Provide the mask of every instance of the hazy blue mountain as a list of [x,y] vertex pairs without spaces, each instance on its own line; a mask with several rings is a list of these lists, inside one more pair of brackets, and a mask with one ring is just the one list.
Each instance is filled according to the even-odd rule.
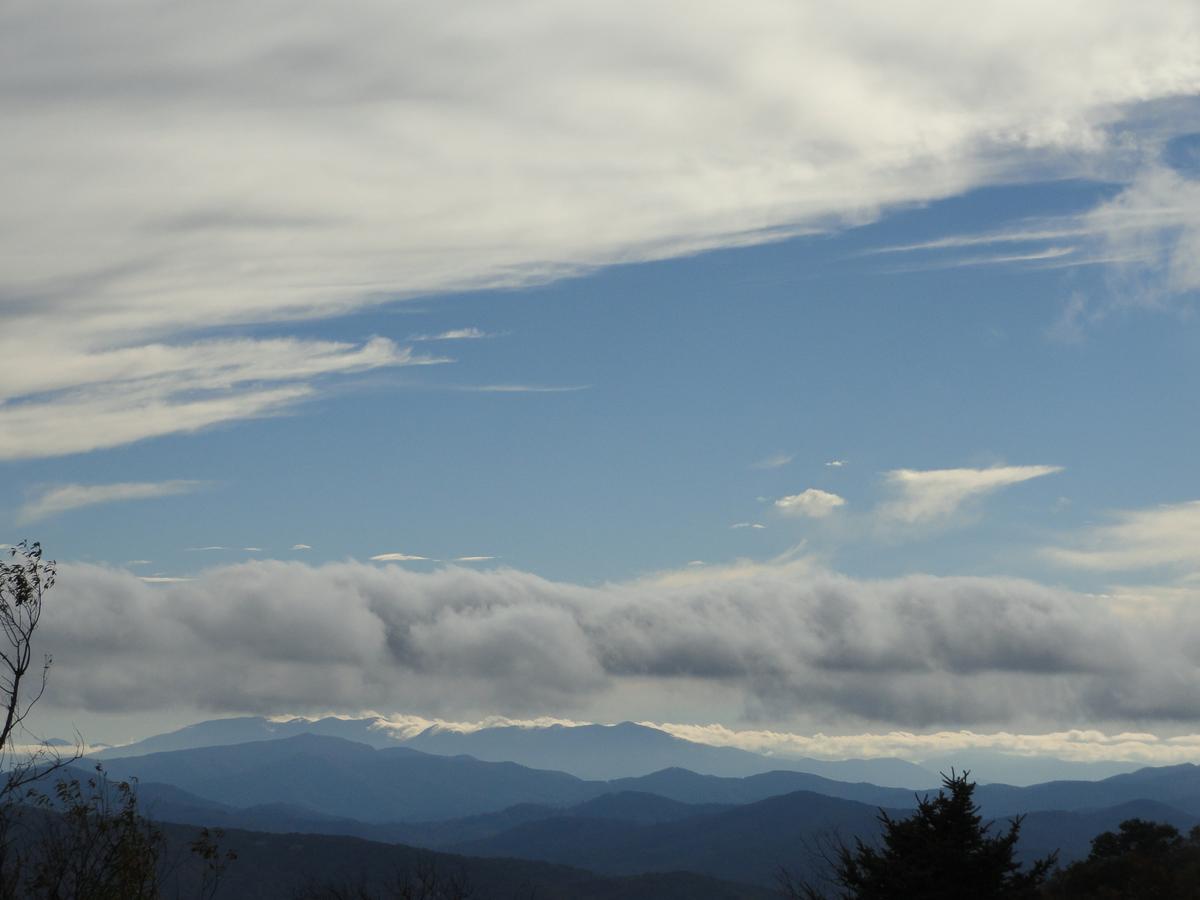
[[880,785],[917,788],[938,782],[936,773],[899,759],[878,759],[831,761],[800,758],[770,757],[735,748],[711,746],[681,739],[663,731],[629,722],[609,725],[486,728],[468,734],[433,727],[405,741],[395,736],[380,718],[343,719],[339,718],[274,720],[263,717],[240,717],[202,722],[122,747],[108,749],[91,755],[100,759],[123,758],[151,753],[282,739],[308,734],[338,737],[379,748],[402,746],[438,755],[469,755],[484,761],[515,762],[528,767],[561,771],[594,781],[637,776],[676,766],[700,773],[737,777],[781,769],[814,773],[836,780],[865,781]]
[[1017,786],[1026,786],[1056,780],[1098,780],[1140,769],[1143,764],[1117,761],[1078,762],[1043,756],[1028,757],[989,751],[968,751],[925,760],[920,764],[933,772],[970,771],[972,780],[980,784],[999,783]]
[[490,837],[523,824],[560,817],[601,819],[639,825],[695,818],[729,809],[724,806],[683,804],[652,795],[629,792],[606,794],[566,809],[538,804],[519,804],[497,812],[454,819],[423,822],[369,822],[325,814],[297,803],[269,803],[240,808],[208,801],[169,785],[143,782],[138,789],[140,806],[146,815],[159,821],[229,829],[233,828],[280,833],[310,833],[340,835],[440,849],[469,841]]
[[683,870],[769,886],[774,884],[781,866],[797,873],[811,875],[816,861],[804,848],[816,849],[819,836],[837,833],[874,840],[879,832],[877,807],[806,792],[797,792],[682,821],[640,826],[589,818],[554,818],[519,826],[499,835],[458,845],[454,850],[471,855],[527,858],[574,865],[609,874]]
[[809,773],[780,771],[769,772],[742,778],[726,778],[702,775],[681,768],[670,768],[638,778],[617,779],[607,783],[609,790],[634,791],[654,794],[681,802],[690,803],[743,804],[798,791],[806,791],[875,805],[902,808],[916,807],[915,791],[902,788],[882,787],[874,784],[837,781]]
[[248,716],[204,721],[120,747],[110,747],[89,756],[99,759],[122,758],[178,750],[185,750],[289,738],[309,734],[338,737],[378,748],[396,746],[400,743],[389,733],[379,728],[380,718],[345,719],[330,717],[315,720],[299,718],[278,721],[259,716]]
[[442,757],[400,747],[377,750],[366,745],[331,737],[304,735],[292,738],[160,753],[105,761],[106,769],[116,778],[137,777],[146,782],[166,782],[208,799],[240,807],[281,802],[298,803],[326,814],[373,822],[449,818],[494,811],[520,803],[566,805],[596,796],[601,789],[565,773],[532,770],[510,763],[483,762],[465,757]]
[[[707,776],[672,767],[643,777],[589,782],[569,774],[471,758],[430,755],[405,747],[378,749],[337,738],[305,735],[292,738],[154,754],[106,762],[113,777],[138,776],[142,781],[169,784],[207,800],[235,807],[266,807],[282,803],[310,811],[308,822],[327,816],[367,823],[408,823],[461,818],[496,813],[523,804],[563,809],[610,794],[629,792],[687,804],[747,804],[800,790],[875,807],[912,809],[915,792],[864,783],[840,782],[801,772],[771,772],[740,778]],[[1187,814],[1200,815],[1200,767],[1186,765],[1142,770],[1097,781],[1063,781],[1025,787],[981,784],[975,796],[988,816],[1005,816],[1040,810],[1076,811],[1107,808],[1141,800],[1161,802]],[[417,840],[410,835],[393,832],[390,839]]]
[[[650,793],[630,791],[622,791],[613,793],[607,793],[568,808],[565,812],[572,817],[610,820],[642,825],[693,819],[702,816],[727,810],[728,806],[717,804],[697,804],[680,802]],[[562,815],[562,811],[556,811],[556,815]]]
[[739,804],[802,789],[882,806],[910,807],[915,804],[913,791],[841,782],[802,772],[769,772],[740,779],[701,775],[681,769],[667,769],[646,776],[609,781],[586,781],[562,772],[530,769],[513,763],[485,762],[466,756],[450,757],[427,754],[405,747],[378,749],[333,737],[303,735],[291,738],[167,752],[104,761],[113,777],[171,784],[212,801],[242,807],[284,802],[302,805],[322,814],[369,822],[437,820],[496,812],[517,804],[530,803],[562,808],[611,793],[651,794],[680,803]]
[[1147,768],[1097,781],[1059,781],[1024,787],[1001,785],[981,785],[976,792],[976,798],[988,815],[1009,815],[1030,810],[1079,810],[1104,808],[1139,800],[1157,801],[1193,815],[1200,815],[1200,768],[1192,764]]
[[551,726],[536,728],[510,726],[489,728],[466,733],[432,727],[408,740],[404,745],[427,752],[447,755],[464,754],[491,761],[514,761],[531,767],[565,771],[586,779],[603,780],[638,776],[671,767],[685,768],[696,773],[737,777],[778,770],[804,771],[843,781],[867,781],[886,786],[919,787],[937,782],[936,773],[900,759],[827,761],[803,758],[770,757],[735,748],[711,746],[685,740],[660,730],[630,722],[613,725]]
[[1019,856],[1023,859],[1035,858],[1057,849],[1061,863],[1067,863],[1087,856],[1091,848],[1091,839],[1106,831],[1116,831],[1123,820],[1137,818],[1170,824],[1185,833],[1200,822],[1200,817],[1184,812],[1169,805],[1154,801],[1137,800],[1102,809],[1078,811],[1037,811],[1028,814],[1022,822]]

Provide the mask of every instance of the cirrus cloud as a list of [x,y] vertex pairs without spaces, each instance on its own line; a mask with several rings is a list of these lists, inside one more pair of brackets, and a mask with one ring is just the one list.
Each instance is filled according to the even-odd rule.
[[909,523],[929,522],[948,518],[970,500],[987,495],[1006,487],[1062,471],[1062,466],[1027,465],[1023,466],[996,466],[982,469],[962,468],[931,470],[897,469],[885,473],[885,481],[899,496],[880,507],[879,514],[884,518]]
[[1200,570],[1200,500],[1137,510],[1129,510],[1115,513],[1111,523],[1088,528],[1073,538],[1072,545],[1048,548],[1043,552],[1050,560],[1065,566],[1098,571],[1126,571],[1162,567],[1169,567]]
[[194,492],[205,486],[205,482],[190,480],[173,480],[161,482],[130,482],[103,484],[63,484],[43,489],[30,499],[17,512],[17,522],[24,523],[33,522],[72,510],[100,504],[174,496]]
[[[0,297],[0,460],[84,452],[284,411],[322,390],[314,375],[250,376],[244,359],[274,353],[270,341],[196,344],[196,334],[253,323],[285,324],[434,292],[526,285],[617,262],[643,261],[861,223],[896,205],[949,196],[982,184],[1089,171],[1115,147],[1109,128],[1149,101],[1200,92],[1196,4],[1166,0],[1150,10],[1115,1],[1010,2],[982,14],[938,0],[900,7],[763,0],[700,9],[681,0],[609,3],[586,10],[528,0],[503,5],[467,0],[452,11],[429,0],[404,5],[358,0],[332,6],[275,0],[252,4],[216,0],[199,7],[130,0],[97,5],[48,0],[6,4],[0,14],[0,114],[8,126],[0,152],[0,230],[5,234]],[[401,350],[368,344],[325,347],[329,374],[407,362]],[[187,386],[217,380],[230,369],[247,373],[200,397]],[[300,349],[287,364],[294,374],[312,354]]]

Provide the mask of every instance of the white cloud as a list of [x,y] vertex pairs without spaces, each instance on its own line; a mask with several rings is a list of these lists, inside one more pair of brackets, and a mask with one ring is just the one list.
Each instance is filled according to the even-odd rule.
[[1060,466],[1034,465],[1030,466],[996,466],[984,469],[961,468],[934,470],[897,469],[885,473],[887,484],[899,494],[896,499],[881,506],[879,511],[884,518],[913,523],[939,520],[951,516],[970,500],[1025,481],[1062,471]]
[[1021,229],[954,235],[916,243],[882,246],[866,251],[864,255],[903,253],[925,251],[970,248],[1000,244],[1023,243],[1036,243],[1089,236],[1093,231],[1081,224],[1074,224],[1074,219]]
[[453,558],[451,561],[456,562],[477,562],[488,561],[498,559],[494,556],[478,555],[476,556],[462,556]]
[[370,561],[404,562],[402,561],[430,561],[428,557],[413,555],[400,552],[389,552],[376,555],[370,557]]
[[729,526],[733,529],[744,529],[746,528],[758,530],[764,529],[768,526],[755,522],[739,522]]
[[[1200,734],[1161,736],[1141,731],[1106,732],[1092,728],[1035,733],[983,732],[968,730],[923,732],[899,731],[834,734],[809,734],[761,728],[732,727],[719,723],[698,724],[646,720],[639,723],[697,743],[738,748],[781,758],[824,758],[831,759],[896,757],[917,761],[972,750],[983,750],[1022,756],[1047,756],[1076,762],[1121,761],[1155,766],[1192,762],[1200,752]],[[505,727],[526,729],[587,726],[593,722],[550,716],[519,718],[495,715],[467,721],[398,713],[380,715],[375,713],[371,727],[402,742],[428,730],[470,733],[488,728]],[[306,717],[287,714],[270,717],[279,722]]]
[[306,544],[302,543],[298,543],[293,545],[290,549],[296,551],[303,551],[312,549],[311,545]]
[[420,334],[410,336],[407,340],[417,342],[484,339],[495,336],[475,327],[454,329],[436,334]]
[[838,468],[846,466],[846,461],[839,459],[832,459],[834,460],[827,461],[824,465],[827,467],[831,467]]
[[909,265],[893,267],[887,270],[895,273],[994,265],[1005,265],[1034,262],[1041,263],[1052,260],[1059,260],[1077,253],[1078,248],[1073,246],[1063,247],[1058,246],[1027,251],[1023,253],[993,254],[937,259]]
[[794,455],[783,453],[776,453],[754,463],[752,467],[762,469],[770,469],[783,467],[791,463],[794,459]]
[[87,485],[79,484],[66,484],[45,488],[25,503],[17,512],[17,521],[23,523],[36,521],[76,509],[106,503],[157,498],[191,493],[205,486],[205,482],[188,480],[175,480],[162,482],[131,482]]
[[1173,567],[1200,570],[1200,500],[1145,509],[1124,511],[1115,514],[1113,523],[1093,527],[1076,536],[1072,542],[1075,546],[1047,548],[1044,553],[1049,559],[1066,566],[1101,571],[1125,571],[1159,567]]
[[1154,765],[1169,765],[1193,761],[1200,752],[1200,734],[1161,737],[1143,732],[1106,733],[1094,728],[1027,734],[1003,731],[986,733],[964,730],[918,733],[903,731],[831,735],[823,734],[800,734],[784,731],[729,728],[721,724],[694,724],[643,722],[684,739],[716,746],[729,746],[774,756],[840,759],[853,758],[898,757],[916,761],[971,750],[983,750],[1023,756],[1048,756],[1076,762],[1123,761]]
[[487,384],[482,385],[456,386],[457,390],[472,392],[489,393],[571,393],[590,389],[591,385],[568,385],[564,386],[521,384]]
[[1090,596],[1017,579],[914,576],[867,580],[849,579],[803,560],[702,567],[593,587],[547,580],[519,571],[452,566],[425,573],[394,566],[346,563],[324,565],[258,560],[211,569],[188,581],[145,584],[128,571],[65,563],[41,626],[42,647],[56,659],[48,704],[102,711],[189,706],[227,712],[385,709],[445,717],[483,710],[518,717],[553,710],[558,717],[593,719],[605,708],[652,721],[678,721],[682,711],[705,710],[718,720],[739,715],[855,734],[865,722],[900,729],[1049,731],[1132,722],[1200,722],[1199,665],[1192,638],[1200,624],[1199,584],[1149,605],[1132,595]]
[[1164,167],[1151,167],[1142,171],[1126,189],[1085,216],[1083,221],[1103,242],[1097,254],[1118,262],[1127,278],[1118,291],[1106,297],[1103,304],[1092,304],[1091,315],[1103,315],[1105,306],[1137,304],[1158,306],[1171,297],[1200,289],[1200,180],[1191,179]]
[[[282,411],[319,391],[318,376],[299,372],[311,348],[297,347],[284,374],[259,378],[242,360],[274,352],[270,341],[192,345],[197,330],[336,315],[368,305],[440,291],[522,285],[617,262],[654,259],[867,221],[891,205],[930,200],[1026,174],[1088,172],[1109,153],[1109,127],[1145,102],[1200,91],[1197,6],[1189,0],[1164,0],[1149,10],[1113,0],[1066,0],[1056,5],[1017,0],[983,14],[932,0],[902,7],[765,0],[702,8],[677,0],[608,3],[587,10],[522,0],[498,8],[484,0],[399,6],[362,0],[332,6],[276,0],[255,4],[216,0],[198,8],[139,0],[67,6],[54,0],[6,7],[0,35],[0,115],[8,127],[0,153],[0,231],[6,235],[0,272],[0,459],[80,452]],[[368,345],[327,347],[325,375],[414,362],[399,350]],[[186,385],[216,380],[231,367],[244,374],[197,398]]]
[[232,549],[228,547],[219,545],[209,545],[205,546],[192,547],[184,548],[186,552],[212,552],[227,551]]
[[[1015,229],[948,236],[928,241],[875,248],[863,254],[919,254],[921,261],[892,271],[908,271],[992,264],[1035,263],[1047,268],[1106,265],[1118,272],[1115,288],[1089,296],[1073,293],[1054,332],[1066,338],[1079,337],[1084,325],[1100,320],[1118,306],[1167,307],[1173,299],[1200,289],[1200,245],[1200,180],[1157,163],[1142,167],[1123,190],[1086,213],[1027,222]],[[953,255],[953,250],[1029,243],[1030,247],[1014,252],[968,256]],[[1071,244],[1058,244],[1066,238]]]
[[274,415],[313,395],[313,379],[368,371],[375,368],[444,362],[438,357],[420,357],[384,338],[374,338],[360,346],[322,341],[275,340],[225,340],[183,345],[150,345],[99,352],[86,352],[48,345],[43,341],[10,348],[10,355],[0,365],[0,459],[18,459],[68,454],[112,447],[146,438],[199,430],[224,421]]
[[845,500],[837,494],[814,488],[809,488],[798,494],[783,497],[774,501],[774,506],[786,515],[801,516],[813,518],[823,518],[845,504]]
[[244,552],[256,553],[263,552],[261,547],[248,546],[241,548]]

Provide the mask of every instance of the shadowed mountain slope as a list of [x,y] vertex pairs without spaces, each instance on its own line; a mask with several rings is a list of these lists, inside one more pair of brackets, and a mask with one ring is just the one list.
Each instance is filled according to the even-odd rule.
[[[444,877],[460,877],[471,887],[471,900],[508,900],[535,897],[539,900],[767,900],[778,894],[762,887],[729,883],[686,872],[653,874],[618,878],[602,876],[573,868],[517,859],[479,859],[345,837],[307,834],[272,834],[235,830],[225,833],[220,846],[238,853],[212,900],[291,900],[297,889],[311,882],[375,888],[394,883],[396,877],[431,868]],[[171,874],[164,896],[197,896],[199,868],[186,850],[196,831],[188,826],[165,826],[171,846],[167,856],[183,860]]]
[[[673,822],[642,826],[584,818],[555,818],[524,824],[490,837],[462,843],[452,849],[473,855],[529,858],[573,865],[604,873],[687,870],[722,878],[771,886],[783,866],[799,877],[814,879],[824,870],[820,853],[835,839],[875,841],[880,833],[877,808],[845,800],[800,792]],[[1200,822],[1200,818],[1152,801],[1140,801],[1087,812],[1037,811],[1028,814],[1022,826],[1019,857],[1027,861],[1058,851],[1064,864],[1088,855],[1091,839],[1105,830],[1115,830],[1124,819],[1139,817],[1167,822],[1185,830]],[[888,810],[891,816],[905,818],[910,810]]]

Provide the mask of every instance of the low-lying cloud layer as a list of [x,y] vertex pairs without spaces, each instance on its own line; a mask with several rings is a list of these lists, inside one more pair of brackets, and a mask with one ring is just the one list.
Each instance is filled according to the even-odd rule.
[[[1119,761],[1157,765],[1190,762],[1200,753],[1200,733],[1164,737],[1144,732],[1107,733],[1093,729],[1022,734],[1005,731],[986,733],[963,730],[917,733],[906,731],[847,734],[802,734],[777,730],[733,728],[724,725],[645,721],[640,723],[697,743],[737,748],[782,758],[852,758],[897,757],[919,761],[965,751],[988,751],[1026,757],[1053,757],[1076,762]],[[572,727],[591,723],[552,717],[520,719],[493,715],[472,722],[435,719],[409,714],[379,716],[374,726],[403,741],[432,728],[468,733],[492,727],[542,728],[557,725]]]
[[190,706],[226,713],[376,708],[441,716],[553,714],[579,718],[607,718],[597,711],[637,696],[637,717],[674,722],[707,708],[706,720],[744,717],[763,722],[852,727],[855,723],[906,729],[981,727],[1033,730],[1134,722],[1193,722],[1200,719],[1200,648],[1194,639],[1200,615],[1193,595],[1142,606],[1128,597],[1083,595],[1015,579],[914,576],[876,581],[851,579],[801,561],[705,568],[598,587],[552,582],[517,570],[450,567],[427,573],[354,562],[314,566],[296,562],[258,561],[212,569],[185,583],[150,585],[123,571],[84,565],[65,565],[43,622],[43,647],[56,656],[49,701],[60,707],[115,711]]

